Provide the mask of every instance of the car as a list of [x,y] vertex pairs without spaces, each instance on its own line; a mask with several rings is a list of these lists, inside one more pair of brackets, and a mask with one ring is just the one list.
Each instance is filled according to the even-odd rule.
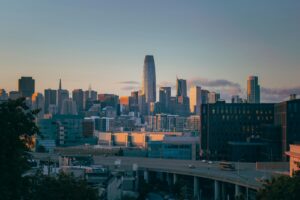
[[213,162],[212,161],[208,161],[208,164],[213,164]]
[[188,167],[190,168],[194,168],[196,167],[192,164],[188,164]]
[[207,160],[202,160],[203,163],[207,162],[205,161]]

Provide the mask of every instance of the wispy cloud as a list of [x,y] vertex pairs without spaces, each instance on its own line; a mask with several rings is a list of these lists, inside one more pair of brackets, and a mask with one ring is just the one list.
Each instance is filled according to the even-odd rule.
[[262,100],[269,102],[277,102],[282,101],[288,98],[290,94],[295,94],[299,95],[300,93],[300,86],[296,86],[298,87],[284,88],[268,88],[262,87],[261,90],[261,96]]
[[122,82],[118,82],[118,84],[127,84],[136,85],[141,84],[139,82],[135,81],[120,81]]
[[122,89],[120,90],[131,91],[136,91],[140,89],[138,86],[125,86],[120,88]]

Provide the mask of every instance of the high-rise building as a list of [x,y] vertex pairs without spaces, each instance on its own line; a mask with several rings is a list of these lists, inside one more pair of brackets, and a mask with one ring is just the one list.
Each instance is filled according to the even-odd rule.
[[143,85],[142,90],[143,88],[143,93],[145,96],[146,103],[155,102],[156,102],[156,75],[155,68],[154,57],[151,55],[146,55],[144,60],[143,79]]
[[169,113],[170,111],[170,105],[171,91],[171,87],[160,87],[159,90],[159,101],[162,114],[163,113]]
[[190,88],[190,109],[191,113],[200,114],[200,107],[202,102],[201,97],[201,87],[198,86],[194,86]]
[[60,78],[59,85],[59,89],[57,91],[57,104],[58,112],[61,113],[62,113],[62,107],[64,100],[70,99],[69,98],[69,94],[68,90],[63,90],[62,87],[61,79]]
[[139,110],[139,102],[138,104],[139,95],[138,91],[135,91],[131,92],[131,95],[129,99],[129,108],[130,112],[135,112],[133,113],[137,114]]
[[[274,104],[237,104],[218,102],[214,104],[202,104],[201,113],[201,132],[200,137],[202,153],[208,157],[214,157],[214,159],[225,159],[230,160],[230,147],[229,142],[236,142],[231,145],[243,144],[250,147],[254,144],[246,141],[261,140],[266,137],[267,131],[266,127],[270,126],[271,130],[274,123]],[[264,146],[268,153],[260,155],[265,158],[273,155],[277,157],[279,153],[275,153],[278,147],[271,149],[268,143],[273,139],[264,140],[265,145]],[[248,154],[244,152],[240,154],[241,158],[247,160],[246,158]],[[271,132],[273,138],[277,137],[277,133],[274,128]],[[260,159],[259,157],[252,159]]]
[[44,98],[42,94],[40,93],[34,93],[32,96],[32,109],[36,110],[39,109],[40,109],[40,110],[37,116],[39,119],[43,118],[44,110]]
[[289,145],[293,144],[300,143],[300,99],[296,99],[292,98],[290,100],[275,104],[275,125],[280,127],[281,131],[281,151],[283,160],[286,160],[286,156],[285,152],[289,150]]
[[21,77],[18,82],[18,90],[22,97],[26,97],[31,98],[32,95],[35,91],[35,80],[30,77]]
[[53,106],[57,104],[57,91],[52,89],[46,89],[44,90],[44,94],[45,104],[44,111],[47,115],[49,112],[49,106],[51,105]]
[[62,115],[77,115],[78,113],[77,109],[76,102],[71,99],[65,99],[63,102],[61,112]]
[[72,91],[72,97],[73,101],[77,102],[76,103],[78,113],[81,113],[83,111],[84,105],[84,93],[82,89],[76,89]]
[[208,103],[215,103],[220,100],[220,93],[213,92],[209,92],[208,95]]
[[0,89],[0,103],[8,100],[8,95],[4,89]]
[[187,97],[187,84],[186,80],[182,79],[178,79],[177,77],[176,87],[177,95],[177,97],[181,96],[183,97]]
[[260,87],[258,83],[258,77],[256,76],[250,76],[247,81],[247,99],[248,103],[260,103]]

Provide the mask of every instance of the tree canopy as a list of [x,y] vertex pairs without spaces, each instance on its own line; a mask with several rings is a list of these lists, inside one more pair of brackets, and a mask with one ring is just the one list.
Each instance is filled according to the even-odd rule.
[[38,128],[35,123],[35,117],[38,111],[31,111],[26,104],[24,98],[16,100],[10,100],[0,104],[0,139],[1,143],[0,148],[0,200],[16,200],[20,199],[27,200],[38,200],[42,199],[47,200],[75,200],[79,199],[94,200],[98,199],[97,191],[88,186],[84,180],[79,180],[71,176],[64,174],[60,174],[56,177],[44,176],[40,174],[33,176],[24,176],[27,171],[30,167],[28,160],[29,156],[28,152],[29,150],[28,146],[31,145],[31,137],[39,133]]
[[299,200],[300,198],[300,176],[296,174],[292,177],[286,176],[282,176],[269,180],[265,183],[263,188],[259,191],[257,195],[257,199],[262,200],[270,200],[268,199],[277,200],[282,200],[286,199],[291,200]]
[[0,193],[1,199],[17,199],[20,197],[22,189],[22,174],[30,168],[27,161],[28,155],[25,153],[28,149],[26,145],[31,140],[31,136],[38,133],[38,129],[34,122],[35,116],[38,111],[31,111],[26,104],[24,98],[22,98],[14,101],[10,100],[1,104],[0,105],[0,139],[1,143],[0,148]]

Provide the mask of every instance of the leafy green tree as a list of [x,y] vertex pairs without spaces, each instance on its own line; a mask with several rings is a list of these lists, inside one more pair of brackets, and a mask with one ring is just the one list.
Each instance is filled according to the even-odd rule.
[[97,190],[92,188],[87,184],[85,180],[77,179],[71,175],[66,174],[62,173],[56,177],[44,176],[38,173],[36,176],[30,177],[26,180],[28,185],[28,190],[24,194],[23,199],[26,200],[72,200],[98,200],[98,194]]
[[24,97],[14,101],[10,100],[1,104],[0,105],[0,139],[1,143],[0,148],[0,196],[2,200],[12,200],[19,199],[22,191],[23,185],[22,186],[23,180],[21,175],[29,169],[29,165],[27,161],[28,156],[25,152],[29,149],[26,144],[29,144],[33,135],[38,133],[38,129],[34,122],[35,116],[38,111],[31,111],[26,104]]
[[259,191],[257,195],[257,199],[262,200],[270,200],[268,199],[275,200],[282,200],[286,199],[291,200],[299,200],[300,198],[300,175],[296,175],[292,177],[286,176],[282,176],[266,181],[263,188]]

